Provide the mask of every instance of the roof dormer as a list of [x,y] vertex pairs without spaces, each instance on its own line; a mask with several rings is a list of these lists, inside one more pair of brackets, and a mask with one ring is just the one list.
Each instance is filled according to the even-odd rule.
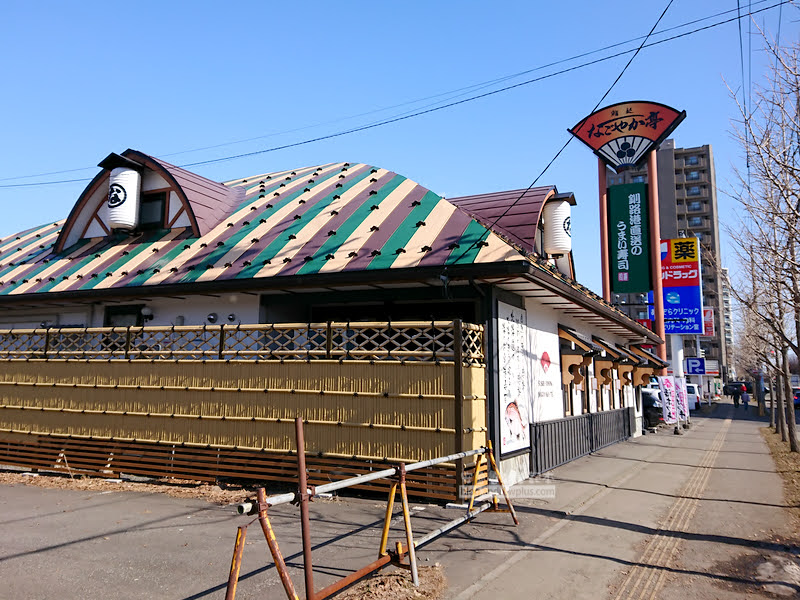
[[83,239],[111,236],[118,232],[139,233],[155,230],[187,229],[193,237],[199,237],[210,230],[234,210],[245,197],[242,188],[230,188],[140,152],[129,149],[121,154],[112,153],[97,165],[103,169],[83,191],[64,225],[54,248],[57,253]]

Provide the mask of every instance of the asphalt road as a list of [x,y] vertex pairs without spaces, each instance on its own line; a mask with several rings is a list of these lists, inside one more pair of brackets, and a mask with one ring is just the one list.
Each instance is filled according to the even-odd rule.
[[[553,471],[536,483],[555,486],[555,499],[517,499],[520,526],[514,527],[507,514],[485,514],[423,548],[417,553],[421,564],[443,563],[449,582],[450,598],[616,598],[623,599],[684,597],[736,598],[762,590],[752,571],[735,562],[751,556],[786,550],[775,538],[784,535],[790,519],[783,505],[781,483],[758,429],[762,424],[723,404],[709,416],[696,418],[692,429],[677,437],[667,430],[608,448]],[[75,491],[17,485],[0,487],[0,599],[155,598],[191,600],[224,597],[236,529],[250,521],[230,508],[156,494]],[[319,588],[375,559],[386,501],[380,499],[316,500],[312,505],[315,588]],[[237,599],[285,597],[257,522],[248,531]],[[302,598],[303,582],[298,509],[287,505],[272,508],[270,515],[295,585]],[[414,503],[413,526],[418,537],[461,514],[459,510]],[[395,517],[391,541],[402,539],[401,520]]]

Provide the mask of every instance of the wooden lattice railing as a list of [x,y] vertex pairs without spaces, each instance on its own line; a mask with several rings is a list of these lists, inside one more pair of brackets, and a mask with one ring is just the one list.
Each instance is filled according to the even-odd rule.
[[0,359],[58,358],[62,359],[191,360],[311,360],[315,359],[366,360],[455,361],[459,354],[463,365],[484,364],[483,327],[458,321],[432,321],[428,322],[341,322],[202,326],[86,328],[59,328],[16,330],[0,330]]

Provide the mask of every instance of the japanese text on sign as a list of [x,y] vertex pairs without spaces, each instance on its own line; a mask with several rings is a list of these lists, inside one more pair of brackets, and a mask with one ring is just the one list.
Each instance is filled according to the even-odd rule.
[[[635,131],[640,127],[656,129],[663,118],[659,117],[659,111],[652,111],[648,115],[638,114],[631,114],[619,115],[618,109],[611,112],[613,118],[607,121],[591,125],[587,132],[587,138],[609,136],[627,133]],[[632,113],[632,109],[629,108],[627,112]]]

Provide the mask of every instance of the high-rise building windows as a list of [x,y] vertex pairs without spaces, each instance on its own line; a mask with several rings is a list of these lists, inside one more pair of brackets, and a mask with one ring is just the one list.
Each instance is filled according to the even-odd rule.
[[686,179],[690,181],[700,180],[700,175],[699,171],[689,171],[686,175]]
[[692,186],[688,188],[687,189],[687,195],[692,196],[700,195],[701,194],[701,190],[700,186]]
[[635,183],[644,183],[645,181],[645,177],[642,175],[639,175],[632,177],[632,182]]
[[696,156],[687,156],[685,160],[685,164],[691,166],[698,165],[699,163],[699,158]]
[[703,222],[703,221],[702,217],[697,216],[693,216],[688,218],[688,225],[691,227],[698,227],[702,226]]
[[687,203],[687,210],[692,211],[701,211],[703,208],[703,203],[700,201],[692,201]]

